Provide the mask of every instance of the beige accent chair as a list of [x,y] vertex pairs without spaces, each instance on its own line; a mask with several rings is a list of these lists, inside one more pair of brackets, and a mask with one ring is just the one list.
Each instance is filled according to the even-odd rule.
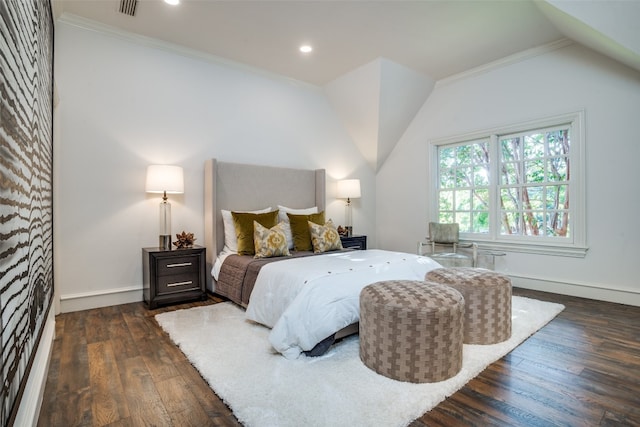
[[[478,258],[478,246],[475,242],[469,243],[459,243],[459,223],[443,223],[429,222],[429,235],[426,242],[418,242],[417,251],[418,255],[426,255],[433,259],[445,267],[476,267]],[[458,248],[471,248],[471,254],[467,254],[458,252]],[[425,253],[422,249],[428,246],[429,252]],[[446,250],[440,250],[444,247]]]

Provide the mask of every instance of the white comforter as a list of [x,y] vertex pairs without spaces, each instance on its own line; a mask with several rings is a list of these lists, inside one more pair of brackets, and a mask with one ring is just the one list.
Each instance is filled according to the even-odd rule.
[[310,350],[319,342],[341,329],[359,320],[359,295],[362,288],[374,282],[394,279],[423,280],[428,271],[440,267],[438,263],[429,258],[412,254],[379,250],[366,250],[334,253],[302,258],[298,258],[267,264],[260,270],[246,312],[247,318],[272,328],[269,337],[270,342],[275,349],[289,359],[296,359],[301,352]]

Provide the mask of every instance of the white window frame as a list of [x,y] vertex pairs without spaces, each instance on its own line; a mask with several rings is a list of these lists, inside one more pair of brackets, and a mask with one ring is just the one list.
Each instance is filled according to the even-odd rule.
[[[437,221],[439,202],[438,198],[439,168],[438,148],[442,146],[476,141],[482,139],[489,140],[490,150],[490,233],[460,233],[461,240],[477,242],[481,249],[512,252],[517,252],[576,257],[584,257],[588,249],[586,236],[585,155],[584,111],[571,113],[505,126],[480,131],[472,133],[429,141],[428,158],[430,185],[430,207],[429,215],[432,221]],[[570,125],[571,145],[569,156],[571,163],[570,194],[571,200],[569,209],[571,233],[568,238],[549,237],[545,238],[519,235],[500,235],[499,206],[497,202],[499,183],[499,137],[518,133],[564,125]]]

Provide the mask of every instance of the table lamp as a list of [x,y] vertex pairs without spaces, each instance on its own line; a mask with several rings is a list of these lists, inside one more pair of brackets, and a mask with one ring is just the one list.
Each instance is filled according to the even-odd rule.
[[353,235],[352,214],[351,199],[361,198],[360,179],[347,179],[345,180],[341,180],[337,182],[337,197],[343,199],[347,199],[345,210],[345,228],[347,232],[347,236],[349,237]]
[[167,194],[180,194],[184,193],[184,187],[183,168],[178,166],[164,165],[151,165],[147,167],[146,186],[146,192],[151,193],[162,193],[163,195],[159,211],[159,247],[165,250],[171,250],[171,206],[168,201]]

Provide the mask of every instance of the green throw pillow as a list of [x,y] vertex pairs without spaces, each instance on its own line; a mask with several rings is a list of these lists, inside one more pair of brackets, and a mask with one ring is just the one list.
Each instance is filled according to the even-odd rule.
[[294,249],[297,251],[309,251],[313,250],[308,223],[309,221],[316,224],[324,225],[325,221],[325,216],[324,211],[315,214],[299,215],[287,213],[290,223],[294,245]]
[[238,249],[237,253],[240,255],[255,255],[254,236],[254,221],[267,228],[273,228],[278,222],[278,211],[276,210],[272,212],[258,214],[252,213],[248,213],[232,212],[233,219],[238,243]]

